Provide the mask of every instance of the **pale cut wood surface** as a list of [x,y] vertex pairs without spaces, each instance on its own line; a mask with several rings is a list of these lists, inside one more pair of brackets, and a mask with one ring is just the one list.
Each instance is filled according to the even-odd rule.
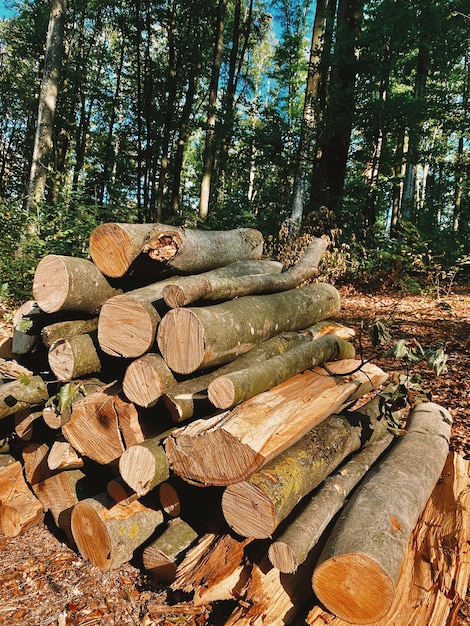
[[53,471],[59,469],[61,470],[66,469],[81,469],[84,465],[84,461],[73,448],[70,443],[64,440],[58,440],[53,443],[48,456],[47,461],[49,469]]
[[305,372],[241,404],[229,411],[205,420],[197,420],[185,427],[176,430],[165,441],[166,453],[173,471],[187,481],[204,485],[226,485],[242,481],[272,458],[293,444],[316,425],[334,412],[386,381],[387,375],[379,368],[372,364],[365,364],[358,370],[359,361],[353,360],[342,360],[329,364],[329,369],[338,376],[332,376],[320,367]]
[[50,347],[48,353],[48,361],[52,371],[59,381],[65,382],[91,374],[100,372],[101,368],[101,362],[100,357],[96,348],[94,338],[89,334],[82,334],[65,339],[57,339]]
[[315,569],[312,582],[315,594],[327,609],[343,619],[354,622],[368,623],[382,619],[389,609],[392,603],[400,570],[410,535],[440,476],[448,454],[452,417],[446,409],[434,403],[426,402],[414,407],[409,416],[406,432],[376,468],[367,475],[349,501],[332,530]]
[[161,356],[156,353],[147,353],[147,354],[131,362],[127,368],[122,383],[124,393],[129,400],[141,407],[147,408],[154,406],[165,391],[176,385],[176,381],[172,373]]
[[28,486],[24,478],[23,473],[22,464],[10,457],[11,461],[0,467],[0,535],[4,535],[8,537],[15,537],[32,526],[36,525],[42,522],[44,517],[44,511],[42,505]]
[[[465,599],[470,576],[470,462],[456,453],[449,453],[440,480],[435,487],[408,541],[393,602],[387,614],[381,619],[375,622],[373,626],[441,626],[454,623],[460,605]],[[351,626],[351,623],[333,615],[317,604],[310,611],[305,622],[309,626]]]

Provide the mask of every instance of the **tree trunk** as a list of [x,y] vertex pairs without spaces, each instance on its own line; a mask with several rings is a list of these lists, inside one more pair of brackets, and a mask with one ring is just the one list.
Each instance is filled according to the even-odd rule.
[[189,374],[198,370],[224,364],[246,352],[263,341],[283,332],[301,329],[337,314],[340,308],[339,293],[333,286],[323,283],[319,283],[275,294],[252,296],[247,296],[212,306],[205,307],[173,309],[166,314],[158,327],[157,340],[160,351],[170,369],[180,374]]
[[144,254],[154,263],[157,271],[171,269],[173,273],[199,273],[227,265],[236,261],[261,258],[263,250],[263,238],[261,233],[255,229],[243,228],[225,231],[202,231],[180,227],[174,227],[161,224],[129,224],[105,223],[95,228],[90,235],[90,254],[97,267],[107,276],[117,278],[125,275],[139,255]]
[[277,356],[269,359],[258,365],[220,376],[210,383],[208,389],[208,398],[213,405],[220,409],[228,409],[278,385],[292,377],[327,361],[346,359],[353,359],[355,355],[354,347],[349,343],[331,335],[296,346]]
[[324,480],[346,457],[360,448],[369,438],[379,436],[385,432],[386,424],[379,413],[373,417],[358,411],[351,414],[331,415],[297,442],[254,473],[246,480],[229,486],[225,489],[222,499],[222,511],[227,522],[235,532],[243,536],[259,539],[268,538],[301,500]]
[[[468,558],[468,538],[470,534],[470,463],[455,452],[448,455],[442,475],[409,539],[399,579],[391,608],[384,618],[374,622],[374,626],[389,626],[393,624],[412,624],[416,626],[439,626],[455,622],[459,609],[465,601],[470,573],[470,562]],[[310,626],[349,626],[350,622],[334,616],[322,607],[315,605],[308,615],[305,622]]]
[[[154,347],[157,328],[163,314],[167,309],[163,300],[164,288],[171,283],[173,287],[181,281],[185,284],[187,278],[190,282],[192,277],[178,277],[173,279],[169,278],[125,293],[108,300],[101,309],[98,326],[98,340],[103,351],[114,356],[140,357]],[[252,260],[232,264],[206,272],[200,275],[201,281],[211,281],[214,277],[229,276],[235,272],[246,273],[280,272],[280,268],[278,263],[260,260]],[[115,328],[120,328],[120,332],[116,333]]]
[[198,537],[197,532],[188,524],[180,518],[175,518],[169,522],[163,533],[150,544],[145,547],[143,551],[142,557],[144,568],[157,579],[170,583],[174,580],[176,574],[178,557],[185,552]]
[[123,381],[123,391],[127,398],[139,406],[148,408],[154,406],[163,393],[168,389],[176,385],[176,381],[173,375],[160,355],[155,353],[147,353],[147,354],[131,362],[126,370]]
[[60,339],[69,339],[84,334],[96,332],[98,328],[98,317],[95,317],[88,320],[68,320],[54,323],[44,327],[41,332],[42,341],[47,348],[51,347],[53,343]]
[[243,481],[253,472],[299,440],[309,431],[334,412],[386,381],[385,372],[368,363],[357,369],[358,362],[353,360],[342,360],[328,365],[334,375],[329,375],[321,368],[304,372],[270,390],[258,395],[229,411],[205,420],[198,420],[172,433],[165,442],[166,453],[173,471],[188,482],[204,485],[227,485]]
[[41,376],[34,376],[30,377],[24,376],[19,379],[11,382],[0,385],[0,420],[21,410],[43,405],[48,400],[49,396],[47,386]]
[[73,536],[81,555],[102,571],[108,571],[118,567],[132,558],[134,551],[148,539],[159,525],[163,523],[163,516],[162,512],[147,507],[137,500],[124,507],[116,504],[107,494],[103,493],[91,498],[84,499],[74,507],[71,518],[71,525]]
[[10,461],[4,464],[0,464],[0,535],[4,535],[8,537],[13,537],[17,536],[29,528],[42,522],[44,517],[44,513],[42,505],[30,489],[26,483],[23,476],[22,466],[19,461],[14,461],[13,457],[9,457]]
[[417,521],[442,472],[448,453],[452,418],[447,410],[433,403],[421,403],[412,411],[406,433],[374,472],[370,473],[351,499],[331,533],[314,572],[312,583],[316,595],[325,606],[336,615],[348,621],[359,623],[370,623],[383,618],[391,607],[408,540]]
[[226,300],[246,295],[286,291],[298,287],[301,283],[311,280],[319,273],[318,266],[321,259],[326,250],[326,241],[318,238],[311,243],[298,263],[287,271],[279,273],[275,272],[255,275],[248,275],[215,276],[210,280],[202,275],[193,276],[182,279],[175,285],[171,284],[165,287],[163,294],[166,303],[171,307],[185,306],[197,300]]
[[183,422],[195,416],[202,417],[213,411],[209,401],[207,391],[208,387],[215,379],[228,373],[251,367],[255,367],[266,360],[282,354],[287,350],[304,342],[315,340],[325,335],[331,334],[344,339],[350,339],[354,333],[352,329],[329,322],[320,322],[311,327],[299,332],[283,333],[263,342],[236,359],[216,370],[179,383],[174,387],[165,392],[163,399],[170,412],[172,420],[176,423]]
[[63,310],[96,313],[107,299],[122,292],[111,287],[109,283],[93,263],[85,259],[56,255],[47,255],[39,263],[36,269],[33,281],[33,295],[39,307],[48,314]]
[[39,96],[38,115],[31,167],[27,203],[29,211],[38,211],[38,204],[44,200],[49,164],[53,150],[53,135],[56,104],[60,81],[63,50],[64,27],[67,4],[66,0],[50,0],[50,16],[45,50],[44,71]]

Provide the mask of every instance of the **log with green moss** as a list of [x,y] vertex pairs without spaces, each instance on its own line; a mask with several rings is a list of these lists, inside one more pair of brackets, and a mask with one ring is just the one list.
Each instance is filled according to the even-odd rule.
[[16,380],[0,385],[0,420],[21,410],[41,406],[48,400],[49,396],[47,385],[41,376],[36,375],[30,376],[24,374]]
[[448,455],[452,421],[450,413],[444,408],[432,402],[426,402],[415,407],[410,416],[405,434],[376,468],[369,473],[349,501],[331,532],[314,571],[312,582],[315,593],[320,601],[330,612],[349,622],[361,624],[376,622],[386,615],[392,604],[400,571],[410,535],[426,503],[439,479]]
[[338,291],[332,286],[323,282],[275,294],[247,296],[211,306],[172,309],[164,317],[158,326],[157,339],[160,352],[170,368],[175,372],[181,374],[189,374],[202,369],[222,365],[240,356],[262,342],[283,332],[298,330],[335,315],[340,311],[340,297]]

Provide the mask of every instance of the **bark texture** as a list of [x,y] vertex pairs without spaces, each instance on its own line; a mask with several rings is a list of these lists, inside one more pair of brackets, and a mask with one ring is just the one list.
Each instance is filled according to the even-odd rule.
[[46,383],[41,376],[36,375],[31,377],[23,376],[19,379],[0,385],[0,420],[21,410],[43,405],[48,399],[49,395]]
[[391,607],[408,540],[417,521],[442,472],[448,453],[452,418],[447,410],[433,403],[422,403],[412,411],[406,433],[376,469],[369,474],[346,506],[330,535],[313,575],[313,588],[318,598],[331,612],[345,620],[357,623],[371,623],[383,618]]

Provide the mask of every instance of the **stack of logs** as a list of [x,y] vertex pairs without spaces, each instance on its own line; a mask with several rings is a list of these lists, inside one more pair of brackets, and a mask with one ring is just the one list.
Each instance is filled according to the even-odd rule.
[[[33,283],[33,298],[15,312],[13,335],[0,344],[0,423],[4,436],[0,468],[0,532],[11,537],[42,521],[46,512],[82,556],[105,572],[135,557],[156,577],[180,591],[190,593],[196,605],[229,599],[238,602],[227,624],[286,624],[316,598],[341,622],[385,624],[399,596],[396,589],[411,534],[447,462],[447,476],[460,475],[468,490],[468,474],[449,453],[451,417],[447,410],[430,402],[408,409],[396,404],[397,391],[380,367],[355,359],[352,330],[332,321],[340,312],[340,295],[332,285],[314,281],[326,244],[315,238],[296,265],[286,270],[277,262],[263,259],[263,238],[257,230],[201,231],[161,225],[110,224],[99,225],[90,235],[91,260],[49,254],[38,263]],[[457,581],[452,593],[464,596],[469,566],[456,565]],[[334,617],[316,606],[305,620],[311,625]],[[406,436],[392,434],[390,426],[407,411]],[[468,523],[459,521],[459,532],[468,533]]]

